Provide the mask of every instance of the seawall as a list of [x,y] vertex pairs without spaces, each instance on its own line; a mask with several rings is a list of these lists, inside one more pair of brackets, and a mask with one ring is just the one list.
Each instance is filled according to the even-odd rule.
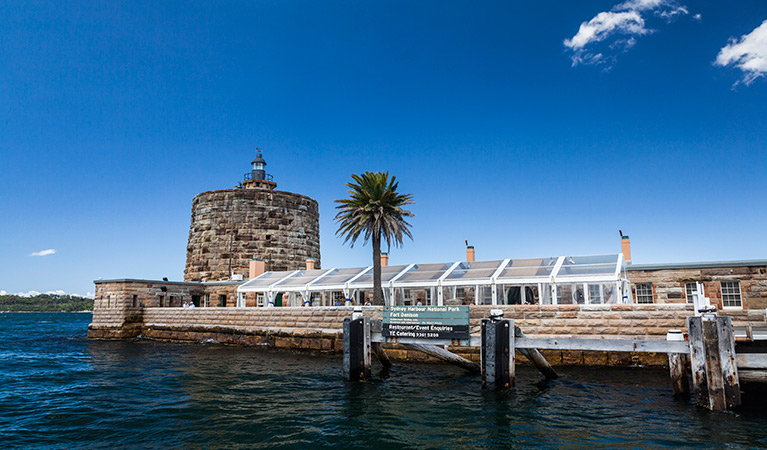
[[[353,307],[285,308],[116,308],[95,310],[87,333],[90,339],[130,339],[138,337],[168,341],[191,342],[207,341],[230,345],[247,345],[313,351],[341,352],[343,340],[341,329],[344,318],[351,316]],[[569,337],[619,339],[664,339],[668,329],[680,329],[686,331],[686,318],[693,315],[692,305],[681,304],[655,305],[560,305],[472,306],[470,311],[472,333],[479,333],[479,319],[488,317],[491,309],[502,309],[506,318],[512,318],[528,336],[545,337]],[[592,365],[667,365],[667,355],[647,353],[619,353],[547,350],[542,352],[549,362],[555,365],[579,364]],[[750,326],[766,327],[765,310],[726,310],[719,313],[731,316],[735,327]],[[392,359],[429,360],[424,354],[386,344],[387,352]],[[474,361],[479,361],[479,348],[451,347],[451,351]],[[374,319],[381,319],[382,307],[363,307],[364,313]]]

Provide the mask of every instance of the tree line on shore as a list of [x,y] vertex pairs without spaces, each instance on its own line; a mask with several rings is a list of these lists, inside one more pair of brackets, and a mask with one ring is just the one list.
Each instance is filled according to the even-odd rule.
[[93,311],[94,300],[89,298],[67,295],[41,294],[30,297],[23,297],[15,295],[4,295],[0,296],[0,311],[7,312],[60,312]]

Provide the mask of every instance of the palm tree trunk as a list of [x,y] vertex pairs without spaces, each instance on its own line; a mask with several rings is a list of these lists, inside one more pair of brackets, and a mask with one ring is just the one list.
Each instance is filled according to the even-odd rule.
[[379,231],[374,232],[372,237],[373,255],[373,278],[374,286],[373,305],[384,305],[384,300],[381,283],[381,263],[380,252],[381,238],[380,229]]

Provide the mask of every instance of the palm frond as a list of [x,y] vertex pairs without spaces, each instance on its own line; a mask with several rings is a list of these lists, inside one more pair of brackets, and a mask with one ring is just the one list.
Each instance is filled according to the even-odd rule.
[[412,194],[401,194],[397,192],[398,183],[393,175],[390,179],[388,172],[366,172],[362,174],[352,174],[352,182],[347,183],[349,197],[345,199],[335,200],[337,212],[334,220],[340,224],[336,234],[344,239],[344,243],[350,242],[351,247],[362,236],[364,243],[370,240],[376,235],[383,239],[390,247],[392,243],[396,246],[402,246],[404,235],[412,239],[411,226],[405,217],[414,217],[413,213],[402,207],[414,203]]

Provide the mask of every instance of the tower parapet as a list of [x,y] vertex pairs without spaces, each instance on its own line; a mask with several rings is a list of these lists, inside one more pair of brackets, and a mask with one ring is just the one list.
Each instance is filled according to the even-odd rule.
[[276,188],[277,184],[273,180],[272,175],[266,173],[265,168],[267,164],[262,154],[261,150],[257,148],[257,155],[251,163],[253,169],[249,172],[244,174],[243,181],[240,186],[246,189],[263,189],[272,190]]

